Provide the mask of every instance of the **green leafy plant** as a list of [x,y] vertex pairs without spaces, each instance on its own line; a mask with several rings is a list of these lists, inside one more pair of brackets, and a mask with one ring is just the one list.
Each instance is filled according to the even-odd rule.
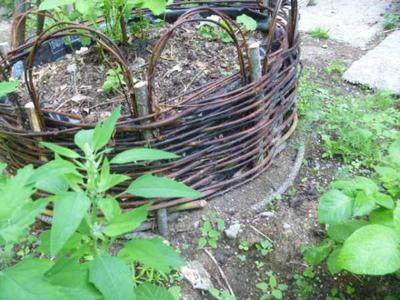
[[239,245],[239,249],[246,252],[248,251],[250,247],[250,243],[247,241],[241,241]]
[[319,27],[318,27],[313,30],[309,32],[309,35],[314,38],[321,40],[328,40],[329,38],[329,31],[326,29]]
[[262,296],[261,294],[260,300],[271,299],[284,299],[284,292],[287,291],[288,287],[286,284],[280,284],[276,276],[272,271],[271,271],[266,272],[266,273],[268,280],[266,281],[260,282],[255,286],[262,291]]
[[107,72],[107,76],[102,88],[105,92],[114,93],[122,86],[126,86],[126,82],[123,75],[123,71],[121,67],[119,65],[117,68],[108,70]]
[[209,19],[219,23],[220,24],[223,28],[215,24],[207,22],[202,22],[198,28],[198,30],[199,34],[204,38],[211,41],[220,40],[224,43],[230,43],[233,41],[231,37],[227,32],[227,31],[223,29],[228,27],[228,24],[223,20],[219,20],[221,19],[217,16],[210,16]]
[[225,290],[221,291],[215,288],[212,288],[209,290],[208,291],[212,297],[218,300],[235,300],[238,299],[229,292],[230,291]]
[[243,25],[244,28],[249,31],[255,31],[257,28],[257,21],[252,18],[251,17],[244,14],[242,14],[236,18],[236,22],[242,25]]
[[5,82],[0,82],[0,97],[6,96],[6,95],[15,91],[16,91],[19,85],[19,81],[6,81],[8,82],[3,81]]
[[[116,123],[120,115],[119,108],[109,118],[92,129],[79,131],[74,138],[77,151],[55,144],[43,142],[43,146],[54,152],[55,159],[34,170],[31,165],[19,170],[15,176],[8,177],[3,175],[0,179],[1,196],[0,201],[0,244],[8,249],[23,239],[36,216],[44,210],[47,204],[51,202],[54,207],[53,223],[50,230],[42,232],[38,251],[41,258],[30,256],[13,266],[0,270],[0,299],[77,299],[77,297],[95,299],[174,299],[170,291],[160,286],[147,282],[135,285],[133,280],[134,270],[138,267],[152,268],[162,274],[167,274],[184,264],[183,259],[160,237],[145,239],[135,238],[127,242],[122,242],[121,237],[137,228],[146,220],[150,204],[146,204],[128,212],[123,212],[110,189],[132,180],[129,176],[111,173],[111,165],[176,158],[176,154],[145,148],[131,149],[116,155],[109,160],[106,156],[113,150],[107,147],[114,134]],[[181,183],[165,177],[159,177],[148,174],[139,177],[128,185],[121,195],[129,194],[147,199],[156,198],[185,197],[194,198],[201,197],[200,193]],[[32,202],[32,197],[37,189],[50,195]],[[0,168],[5,169],[4,163]]]
[[273,248],[273,245],[271,241],[269,240],[264,240],[259,243],[256,244],[256,248],[260,253],[263,256],[265,256],[272,252]]
[[397,28],[400,24],[400,14],[391,12],[393,13],[386,13],[384,16],[384,28],[387,30],[392,30]]
[[359,160],[364,165],[369,167],[381,161],[383,153],[394,140],[399,137],[398,126],[400,119],[400,114],[396,107],[398,101],[389,92],[381,91],[376,92],[378,93],[367,95],[361,98],[346,97],[344,98],[335,98],[325,104],[325,111],[323,115],[326,122],[323,125],[324,131],[321,136],[326,150],[325,157],[332,157],[339,154],[344,160],[346,164]]
[[201,237],[199,240],[199,248],[203,248],[207,246],[207,245],[215,249],[218,247],[218,243],[221,236],[221,234],[225,228],[225,223],[222,219],[218,218],[215,212],[213,212],[209,214],[207,219],[204,223],[201,229]]
[[306,262],[310,264],[319,264],[326,260],[329,269],[332,273],[336,273],[343,269],[357,274],[374,275],[383,275],[397,272],[400,268],[400,203],[399,199],[400,191],[400,139],[390,145],[387,156],[382,159],[382,163],[376,169],[378,173],[379,184],[367,177],[357,177],[346,180],[339,180],[332,183],[331,188],[321,198],[318,213],[319,222],[328,226],[327,233],[329,237],[318,246],[309,248],[305,257]]
[[326,73],[330,75],[343,75],[343,74],[346,70],[347,69],[342,60],[335,60],[335,61],[325,68]]
[[[139,8],[138,12],[139,16],[141,13],[141,9],[149,9],[154,15],[158,16],[165,12],[167,5],[167,0],[93,0],[89,1],[85,0],[45,0],[39,5],[39,10],[61,10],[65,5],[74,4],[76,9],[73,15],[73,18],[81,20],[89,20],[93,26],[103,31],[116,40],[125,43],[128,41],[128,35],[126,18],[129,18],[134,7]],[[105,23],[105,27],[97,23],[97,18],[104,15]]]

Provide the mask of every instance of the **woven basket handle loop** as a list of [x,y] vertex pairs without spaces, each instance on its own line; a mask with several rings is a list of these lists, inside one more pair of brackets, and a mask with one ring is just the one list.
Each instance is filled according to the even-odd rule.
[[[247,47],[242,46],[236,36],[234,28],[237,30],[243,40],[243,44],[247,45],[245,36],[239,27],[238,24],[226,15],[212,8],[197,8],[187,12],[180,17],[169,30],[169,31],[158,40],[153,50],[153,52],[149,62],[148,73],[148,93],[151,104],[151,113],[155,112],[159,106],[157,100],[153,99],[153,85],[155,77],[155,69],[163,51],[167,43],[176,29],[187,23],[196,22],[206,22],[214,24],[225,30],[232,39],[235,45],[237,51],[243,85],[246,83],[248,78],[246,70],[242,48],[244,48],[246,52],[248,51]],[[203,12],[215,14],[225,21],[224,26],[219,22],[213,20],[202,18],[193,19],[192,17],[200,13],[205,13]],[[250,65],[248,52],[247,54],[248,65]]]
[[[94,29],[84,25],[67,22],[60,22],[50,27],[41,34],[36,40],[27,58],[27,66],[25,72],[25,81],[31,98],[34,104],[36,114],[38,117],[40,125],[43,131],[46,128],[42,112],[40,106],[40,100],[33,81],[33,63],[38,50],[44,42],[58,38],[70,36],[82,36],[90,38],[96,41],[102,48],[106,49],[119,65],[122,69],[124,73],[124,76],[127,82],[128,92],[126,96],[131,112],[132,116],[137,116],[136,105],[133,86],[134,86],[132,75],[129,70],[127,61],[118,47],[113,41],[104,34]],[[56,28],[62,26],[62,28]]]

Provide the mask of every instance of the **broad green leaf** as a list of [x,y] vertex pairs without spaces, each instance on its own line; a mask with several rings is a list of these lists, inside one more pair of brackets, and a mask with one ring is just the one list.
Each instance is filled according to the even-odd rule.
[[327,260],[328,271],[329,270],[331,274],[335,274],[341,271],[341,268],[338,266],[337,261],[339,254],[341,250],[341,247],[337,247],[339,248],[334,249],[328,257]]
[[72,192],[64,192],[66,193],[61,193],[56,196],[54,212],[53,225],[51,229],[50,243],[51,255],[56,256],[68,240],[73,234],[76,231],[90,206],[90,201],[84,193]]
[[40,4],[39,9],[40,10],[51,10],[56,8],[59,7],[75,3],[75,0],[45,0]]
[[93,151],[93,143],[94,129],[90,129],[88,130],[81,130],[76,133],[74,137],[74,142],[81,150],[85,151],[86,149],[85,145],[88,145]]
[[13,92],[17,90],[19,83],[19,81],[10,81],[8,82],[0,82],[0,97],[6,96],[8,94]]
[[103,163],[100,175],[100,180],[98,185],[99,191],[100,193],[105,192],[109,190],[109,189],[122,183],[130,179],[130,177],[125,175],[119,174],[110,174],[110,168],[109,163],[107,158],[105,158],[103,162]]
[[354,232],[346,241],[343,245],[338,258],[337,265],[342,268],[356,274],[375,275],[383,275],[395,272],[400,268],[400,260],[399,237],[393,229],[382,225],[367,225]]
[[268,284],[264,282],[259,282],[261,283],[256,284],[256,287],[259,289],[264,291],[265,290],[269,289],[269,288]]
[[133,195],[146,198],[193,198],[193,199],[201,197],[202,195],[201,193],[182,183],[166,177],[159,177],[148,174],[149,175],[144,175],[136,179],[128,188],[126,192]]
[[61,258],[56,263],[51,269],[47,271],[45,275],[48,281],[53,285],[61,287],[61,290],[67,299],[94,300],[99,300],[103,298],[99,291],[89,281],[89,263],[81,263],[75,258],[71,259]]
[[383,208],[379,208],[371,212],[370,217],[370,222],[373,224],[378,224],[387,226],[392,227],[394,226],[393,219],[393,210],[391,210]]
[[30,202],[19,208],[15,210],[10,218],[4,223],[0,222],[0,245],[2,240],[6,243],[15,243],[19,242],[23,235],[28,232],[30,226],[34,223],[37,216],[43,212],[50,200],[48,199],[39,199],[33,202]]
[[172,295],[174,300],[180,300],[181,298],[181,287],[176,285],[177,286],[173,286],[168,289],[169,293]]
[[78,153],[68,148],[52,143],[45,142],[41,142],[42,145],[56,153],[62,156],[70,158],[79,158],[80,156]]
[[389,195],[382,193],[378,192],[373,195],[374,199],[375,199],[376,203],[385,208],[389,209],[393,209],[394,207],[394,203],[393,199]]
[[[64,245],[62,249],[60,250],[59,255],[60,256],[71,253],[81,247],[83,247],[89,244],[90,243],[86,243],[82,244],[82,242],[84,239],[83,235],[75,232],[68,240]],[[50,230],[46,230],[41,233],[40,238],[40,244],[38,248],[38,251],[49,256],[51,256],[50,247],[50,234],[51,234]]]
[[393,143],[391,144],[388,151],[389,153],[389,157],[391,160],[391,161],[399,163],[400,161],[400,139],[398,139]]
[[304,259],[308,264],[313,265],[317,265],[321,263],[327,258],[331,251],[333,246],[333,242],[331,240],[327,239],[328,240],[325,240],[318,246],[309,247],[306,251],[306,253]]
[[252,18],[251,17],[244,14],[242,14],[236,18],[237,23],[242,24],[247,30],[251,31],[255,31],[257,28],[257,21]]
[[13,215],[15,211],[19,209],[31,201],[31,196],[34,192],[33,186],[28,179],[32,176],[33,172],[33,166],[29,165],[22,169],[18,170],[17,175],[7,178],[5,182],[0,185],[0,223],[6,221]]
[[342,223],[331,225],[329,227],[327,231],[329,237],[334,240],[338,242],[343,242],[355,231],[364,226],[368,224],[368,222],[361,220],[349,220]]
[[0,299],[9,300],[46,300],[63,299],[61,292],[59,287],[51,285],[48,281],[45,280],[43,274],[52,267],[53,263],[49,260],[41,259],[30,259],[30,258],[22,261],[10,268],[0,271]]
[[318,210],[318,214],[319,222],[323,224],[334,224],[341,223],[349,219],[352,215],[353,204],[353,200],[341,191],[337,190],[330,190],[321,197],[319,206]]
[[368,195],[370,195],[374,193],[379,191],[379,187],[378,186],[374,181],[369,178],[358,176],[356,176],[354,180],[356,188],[362,190]]
[[153,14],[157,16],[160,15],[166,11],[167,4],[167,0],[128,0],[128,4],[132,4],[141,8],[146,8],[150,10]]
[[68,189],[68,185],[66,180],[65,180],[64,176],[68,174],[75,174],[79,177],[79,173],[77,170],[75,165],[71,162],[60,158],[56,158],[56,159],[47,163],[36,169],[34,174],[31,176],[30,180],[35,183],[35,187],[41,190],[52,193],[64,192]]
[[117,200],[113,198],[108,197],[108,198],[101,199],[98,204],[107,221],[110,221],[115,218],[122,213],[120,206]]
[[111,116],[106,119],[95,127],[93,135],[93,144],[94,150],[99,150],[108,144],[111,139],[116,127],[117,122],[119,118],[121,115],[121,108],[117,107],[111,115]]
[[118,254],[118,256],[129,262],[139,262],[148,267],[154,268],[154,269],[166,274],[170,273],[171,268],[178,268],[185,265],[185,261],[174,251],[174,249],[164,243],[163,239],[156,237],[158,238],[146,239],[135,239],[127,243],[124,247]]
[[283,294],[281,290],[275,289],[273,290],[272,291],[272,295],[275,299],[279,299],[278,300],[283,298]]
[[120,258],[107,255],[103,255],[97,256],[90,262],[89,279],[101,292],[106,300],[132,300],[136,299],[133,287],[132,274],[128,266]]
[[135,289],[136,295],[136,299],[139,300],[157,300],[155,299],[162,300],[176,300],[173,296],[166,288],[149,283],[144,283],[139,286]]
[[120,164],[133,163],[141,161],[151,161],[167,159],[172,159],[179,158],[179,156],[173,153],[160,150],[145,148],[134,148],[134,149],[123,151],[125,152],[120,153],[113,158],[110,163],[113,164]]
[[356,197],[354,201],[353,210],[353,216],[361,216],[368,215],[375,207],[375,199],[372,194],[368,194],[363,190],[359,191],[358,190]]
[[107,225],[104,231],[105,234],[111,237],[115,237],[132,231],[138,227],[147,219],[148,211],[150,204],[146,204],[135,209],[129,212],[120,214],[113,218],[111,222]]
[[395,229],[396,229],[399,234],[400,232],[400,200],[398,200],[396,206],[393,211],[393,225]]

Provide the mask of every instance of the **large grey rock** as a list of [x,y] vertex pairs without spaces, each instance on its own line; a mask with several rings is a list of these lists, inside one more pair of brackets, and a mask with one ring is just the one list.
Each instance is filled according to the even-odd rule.
[[364,0],[360,1],[350,0],[316,0],[317,4],[313,6],[309,6],[303,7],[300,11],[300,30],[307,32],[311,31],[317,27],[321,27],[327,29],[331,38],[335,40],[348,43],[356,47],[365,47],[383,28],[383,15],[388,1],[384,0]]
[[199,261],[189,261],[186,266],[182,267],[180,270],[185,279],[191,284],[194,289],[207,290],[208,290],[214,287],[213,286],[210,275]]
[[353,63],[343,76],[343,78],[347,81],[358,84],[364,84],[375,89],[384,89],[392,91],[400,95],[400,30],[392,33],[374,49],[370,51],[359,60]]
[[225,230],[225,234],[228,239],[236,239],[239,233],[241,226],[241,224],[237,223],[230,226],[230,227]]

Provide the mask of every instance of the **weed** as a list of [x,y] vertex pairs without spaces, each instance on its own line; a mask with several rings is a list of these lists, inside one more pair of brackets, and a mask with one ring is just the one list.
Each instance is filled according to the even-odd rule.
[[214,249],[218,248],[218,244],[221,234],[225,228],[225,222],[220,218],[218,218],[216,212],[211,212],[208,216],[201,229],[201,236],[202,236],[199,240],[199,248],[203,248],[207,246],[207,245]]
[[268,271],[267,273],[266,271],[267,279],[269,280],[260,282],[255,286],[262,291],[262,295],[259,300],[274,299],[283,299],[284,295],[284,293],[288,288],[289,287],[285,284],[279,284],[276,276],[272,271]]
[[347,69],[343,61],[341,60],[337,60],[333,62],[330,65],[325,68],[326,73],[329,75],[343,75],[343,74],[346,70]]
[[313,278],[309,278],[309,277],[304,275],[304,271],[303,274],[295,274],[294,276],[296,287],[296,299],[299,300],[309,300],[313,299],[317,289],[317,285],[314,281]]
[[400,14],[394,13],[386,13],[384,16],[384,28],[387,30],[393,30],[400,26]]
[[[29,165],[21,169],[13,176],[2,175],[7,165],[0,164],[0,244],[1,254],[0,298],[31,299],[33,295],[47,294],[47,298],[73,299],[78,293],[86,298],[97,299],[134,299],[136,295],[145,295],[153,300],[160,294],[167,298],[173,296],[168,290],[155,284],[163,281],[174,282],[172,270],[184,265],[184,261],[163,239],[156,237],[149,239],[133,239],[128,242],[122,242],[122,236],[136,229],[147,217],[150,204],[146,204],[128,212],[122,212],[118,202],[110,192],[111,188],[118,186],[131,180],[130,176],[111,173],[111,165],[118,165],[140,161],[172,159],[178,156],[174,154],[146,148],[128,150],[117,155],[110,160],[106,156],[113,150],[107,147],[114,135],[116,123],[120,116],[120,107],[110,117],[92,129],[79,131],[74,138],[76,151],[56,144],[43,142],[42,145],[55,153],[55,158],[36,169]],[[185,197],[194,198],[201,197],[200,193],[183,184],[168,178],[147,174],[139,177],[121,190],[123,194],[128,194],[149,199],[156,198]],[[34,222],[36,217],[43,212],[50,202],[54,208],[53,220],[51,229],[40,234],[40,245],[37,249],[38,255],[32,256],[24,247],[18,255],[27,257],[11,267],[7,267],[12,263],[14,245],[25,241],[30,227]],[[133,278],[137,270],[143,270],[142,284],[134,285]],[[32,198],[38,189],[42,195],[48,195],[33,201]],[[25,282],[33,283],[26,286]],[[104,217],[98,218],[101,213]]]
[[370,166],[379,161],[383,153],[390,143],[399,136],[398,127],[400,120],[400,113],[395,107],[397,100],[387,92],[380,91],[374,94],[368,95],[362,98],[344,97],[346,98],[337,98],[326,106],[324,116],[326,121],[322,128],[326,131],[321,136],[326,150],[325,157],[331,157],[335,155],[341,155],[346,164],[359,159],[365,166]]
[[314,38],[322,40],[328,40],[329,38],[329,30],[319,27],[318,27],[313,30],[309,32],[309,35]]
[[119,65],[117,68],[108,70],[107,72],[107,76],[102,88],[105,92],[114,93],[121,87],[126,85],[125,78],[124,80],[123,71],[122,69]]
[[262,242],[256,244],[256,248],[260,253],[263,256],[265,256],[269,254],[273,249],[273,245],[271,241],[267,240],[260,241]]
[[242,14],[236,18],[236,22],[239,24],[243,25],[244,28],[249,31],[255,31],[257,28],[257,21],[250,17],[244,14]]
[[246,252],[249,250],[250,246],[249,242],[247,241],[241,241],[239,245],[239,249]]
[[238,299],[229,292],[230,291],[225,290],[221,291],[217,289],[213,288],[207,291],[211,294],[211,295],[214,298],[218,300],[235,300]]

